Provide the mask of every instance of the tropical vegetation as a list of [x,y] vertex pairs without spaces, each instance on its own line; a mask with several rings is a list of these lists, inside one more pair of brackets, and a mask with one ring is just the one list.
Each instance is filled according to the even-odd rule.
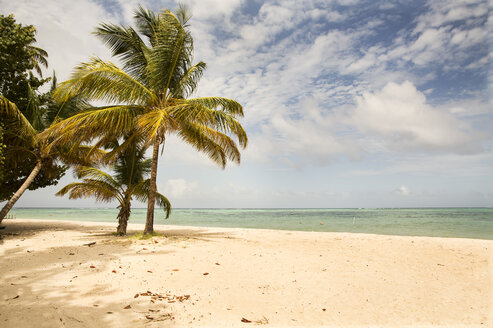
[[[106,102],[111,105],[92,108],[53,125],[42,135],[51,139],[54,146],[73,142],[92,145],[95,149],[106,144],[115,138],[122,141],[107,157],[118,156],[119,152],[132,144],[136,138],[144,138],[145,143],[153,145],[145,233],[153,233],[154,213],[159,147],[164,147],[166,135],[174,134],[200,151],[204,152],[214,161],[224,168],[228,160],[240,163],[240,153],[235,138],[241,147],[245,147],[248,141],[246,133],[237,119],[243,116],[243,107],[237,102],[228,98],[216,97],[189,98],[195,90],[206,67],[204,62],[193,63],[193,39],[187,24],[191,16],[186,7],[180,6],[174,13],[169,10],[156,13],[139,6],[135,13],[136,28],[111,24],[102,24],[95,33],[107,45],[122,64],[121,68],[114,64],[94,57],[78,66],[69,80],[60,84],[54,93],[54,99],[62,103],[76,95],[92,101]],[[88,179],[95,178],[89,174]]]
[[[33,128],[39,131],[43,130],[48,124],[46,115],[51,102],[49,93],[41,93],[37,90],[47,83],[51,78],[42,79],[41,66],[47,66],[47,54],[44,50],[34,46],[36,30],[32,25],[25,26],[17,24],[13,15],[6,16],[0,15],[0,93],[3,105],[3,111],[0,116],[0,126],[1,142],[4,147],[0,146],[0,161],[2,161],[0,168],[0,201],[8,200],[19,189],[36,165],[36,159],[28,152],[19,152],[15,149],[20,146],[29,149],[29,144],[32,140],[18,134],[16,128],[16,118],[7,117],[6,106],[10,103],[14,104]],[[41,168],[40,172],[29,186],[30,190],[56,184],[59,178],[65,173],[66,167],[62,165],[54,165],[48,169],[47,165]],[[10,160],[5,157],[9,154],[16,153],[16,159],[10,156]]]
[[[43,130],[35,129],[32,124],[17,107],[17,106],[2,95],[0,95],[0,112],[5,120],[8,124],[8,130],[17,136],[17,142],[5,148],[5,160],[8,166],[12,163],[25,170],[31,170],[29,174],[18,189],[7,202],[0,212],[0,223],[17,201],[36,179],[41,172],[45,173],[48,179],[54,177],[60,179],[59,167],[62,167],[64,172],[67,166],[59,166],[60,162],[67,165],[91,165],[102,160],[105,152],[99,149],[69,142],[53,146],[48,141],[42,134]],[[65,106],[61,105],[57,106],[53,104],[46,108],[43,117],[43,122],[48,125],[59,120],[63,114],[70,115],[71,112],[81,110],[78,106],[79,100],[76,98],[71,98]],[[29,165],[30,161],[24,162],[25,159],[33,160],[35,163],[34,167]]]
[[[149,179],[143,179],[150,173],[151,163],[151,159],[145,159],[145,152],[147,148],[142,141],[134,141],[117,155],[117,161],[110,167],[115,174],[111,175],[97,168],[85,166],[75,167],[79,178],[83,178],[82,182],[71,183],[60,190],[56,195],[61,196],[68,194],[70,199],[94,197],[99,201],[108,202],[117,201],[119,206],[117,234],[122,236],[126,234],[127,230],[127,226],[131,211],[132,196],[141,201],[146,201],[149,193]],[[170,213],[171,206],[167,198],[156,191],[157,201],[158,205],[164,209],[167,219]],[[111,147],[116,148],[120,147],[116,139]]]
[[50,80],[36,77],[33,70],[41,77],[41,70],[40,65],[47,66],[47,53],[43,50],[34,46],[35,27],[16,24],[12,15],[6,17],[0,15],[0,27],[2,32],[0,40],[0,102],[1,150],[2,171],[0,175],[1,181],[0,200],[9,200],[0,212],[0,222],[27,189],[35,189],[49,185],[56,184],[67,169],[66,165],[79,164],[91,164],[93,160],[101,158],[102,154],[101,150],[93,150],[89,147],[68,142],[53,147],[41,133],[50,125],[85,108],[86,102],[79,96],[70,97],[64,104],[52,102],[51,97],[56,85],[56,77],[51,78],[52,86],[48,92],[40,93],[37,89]]

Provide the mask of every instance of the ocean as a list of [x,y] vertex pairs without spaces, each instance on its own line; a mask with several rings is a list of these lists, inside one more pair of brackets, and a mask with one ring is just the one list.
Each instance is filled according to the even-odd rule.
[[[217,227],[226,227],[306,231],[366,233],[390,235],[472,238],[493,240],[493,208],[387,208],[385,209],[173,209],[170,218],[165,220],[162,210],[156,208],[154,224]],[[13,214],[16,218],[104,222],[113,222],[117,225],[117,209],[95,208],[13,208],[9,214]],[[134,208],[131,215],[130,223],[145,223],[146,209]]]

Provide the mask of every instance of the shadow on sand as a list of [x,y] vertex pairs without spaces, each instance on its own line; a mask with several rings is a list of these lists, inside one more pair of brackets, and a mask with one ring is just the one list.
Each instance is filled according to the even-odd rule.
[[[151,253],[153,257],[157,255],[173,253],[173,248],[166,245],[190,239],[209,240],[213,238],[229,238],[227,233],[213,233],[198,229],[175,229],[158,231],[162,236],[155,237],[151,240],[140,240],[131,236],[137,231],[129,230],[130,237],[118,237],[113,235],[114,227],[93,225],[89,227],[74,223],[17,222],[9,220],[3,224],[7,227],[0,231],[1,243],[9,242],[9,247],[5,247],[0,258],[0,297],[0,327],[141,327],[159,327],[172,325],[173,315],[171,308],[166,302],[151,302],[150,297],[142,296],[134,298],[134,293],[144,293],[148,290],[125,290],[125,281],[129,279],[143,280],[148,278],[142,275],[120,277],[117,281],[112,281],[117,268],[119,274],[126,274],[117,265],[123,256],[139,256],[149,259],[151,255],[137,252],[134,244],[146,243],[150,245],[156,240],[163,245]],[[49,238],[56,235],[49,232],[70,230],[80,232],[70,246],[43,247],[41,238],[34,243],[27,244],[31,238],[38,238],[37,234],[47,232],[42,238]],[[93,242],[97,243],[92,247],[85,245]],[[93,269],[92,263],[97,263]]]

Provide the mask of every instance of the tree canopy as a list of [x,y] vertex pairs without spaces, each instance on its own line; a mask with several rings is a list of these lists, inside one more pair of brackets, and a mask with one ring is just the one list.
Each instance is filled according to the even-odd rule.
[[37,41],[35,37],[36,31],[35,27],[31,25],[25,26],[16,23],[13,15],[6,16],[0,15],[0,93],[11,101],[15,103],[22,112],[25,112],[29,105],[28,90],[29,87],[36,92],[40,86],[46,83],[49,79],[39,78],[33,74],[34,70],[42,78],[41,66],[47,67],[47,58],[48,54],[43,50],[32,45]]
[[[34,46],[35,42],[36,28],[31,25],[24,26],[16,22],[13,15],[5,16],[0,14],[0,95],[13,102],[35,130],[42,131],[50,124],[49,113],[54,106],[50,98],[51,91],[44,93],[39,93],[38,89],[50,80],[50,78],[42,78],[41,66],[47,67],[47,54],[44,50]],[[2,143],[6,146],[0,149],[0,161],[3,160],[0,176],[0,201],[9,199],[22,184],[36,165],[36,158],[32,155],[30,142],[20,136],[12,125],[16,123],[2,115],[0,119],[0,148]],[[44,166],[28,188],[32,190],[56,184],[66,171],[66,166],[54,164]]]
[[[55,99],[61,102],[74,95],[80,95],[90,100],[107,102],[113,105],[96,108],[74,116],[55,125],[46,131],[45,135],[54,139],[55,144],[69,141],[86,142],[96,142],[96,146],[104,145],[107,140],[116,137],[122,138],[131,131],[146,139],[149,144],[153,144],[153,153],[149,189],[148,210],[145,233],[152,233],[153,229],[158,153],[160,145],[164,145],[166,135],[174,134],[198,150],[203,152],[224,169],[228,159],[239,164],[240,154],[235,138],[241,147],[246,147],[248,140],[246,133],[238,120],[243,114],[243,108],[239,103],[231,99],[220,97],[204,97],[190,99],[207,65],[203,62],[193,63],[193,39],[187,24],[191,15],[183,5],[174,13],[169,10],[164,10],[158,13],[139,7],[135,12],[136,29],[129,26],[120,26],[112,24],[103,24],[96,30],[96,35],[102,39],[122,64],[121,68],[114,64],[94,57],[76,67],[70,79],[60,84],[54,94]],[[122,148],[128,143],[124,141]]]

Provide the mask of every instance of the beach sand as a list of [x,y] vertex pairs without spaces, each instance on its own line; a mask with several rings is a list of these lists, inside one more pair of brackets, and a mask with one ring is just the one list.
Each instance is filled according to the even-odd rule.
[[[247,327],[254,326],[277,327],[297,326],[304,327],[493,327],[493,241],[464,239],[388,236],[360,234],[162,226],[155,229],[165,235],[146,240],[111,235],[117,224],[27,220],[4,220],[7,229],[0,231],[3,237],[0,243],[0,327]],[[142,231],[143,225],[129,225],[129,232]],[[83,245],[96,241],[94,246]]]

